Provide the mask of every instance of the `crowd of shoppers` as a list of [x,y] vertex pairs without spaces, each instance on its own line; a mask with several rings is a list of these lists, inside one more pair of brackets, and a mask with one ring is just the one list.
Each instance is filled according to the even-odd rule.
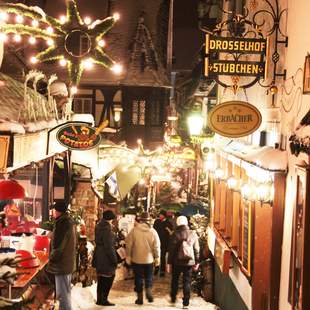
[[[197,270],[199,259],[199,244],[197,234],[188,227],[188,219],[184,216],[179,216],[175,219],[168,213],[162,210],[152,226],[153,221],[148,212],[144,212],[137,216],[133,227],[126,237],[125,241],[126,257],[126,265],[132,269],[134,274],[134,290],[137,295],[135,302],[138,306],[144,303],[144,288],[146,298],[149,303],[154,301],[152,292],[154,269],[159,268],[159,276],[165,276],[165,272],[172,273],[170,291],[171,304],[175,303],[177,299],[179,276],[183,275],[183,308],[187,310],[190,300],[192,270]],[[58,203],[53,206],[55,220],[48,271],[55,275],[56,297],[59,301],[59,310],[71,310],[71,277],[75,268],[76,250],[76,237],[75,226],[67,211],[68,206],[62,203]],[[97,305],[108,306],[116,305],[108,300],[109,293],[113,283],[118,263],[118,257],[116,247],[116,236],[113,230],[113,221],[117,218],[112,210],[105,210],[95,229],[95,247],[93,255],[92,266],[96,269],[97,279]]]

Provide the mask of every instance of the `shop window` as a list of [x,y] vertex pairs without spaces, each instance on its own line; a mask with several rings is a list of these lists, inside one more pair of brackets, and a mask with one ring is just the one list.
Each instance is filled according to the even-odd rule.
[[160,101],[156,101],[152,103],[150,107],[151,113],[150,111],[151,125],[154,126],[160,126],[162,124],[161,117]]
[[290,268],[289,299],[293,309],[299,310],[306,309],[310,302],[309,289],[309,263],[310,256],[308,248],[309,246],[309,229],[310,225],[309,204],[309,199],[306,194],[309,193],[309,169],[299,167],[297,170],[297,181],[296,183],[297,187],[292,229],[292,242],[291,251]]
[[133,100],[132,105],[132,118],[131,118],[133,126],[134,125],[140,125],[144,126],[145,124],[145,117],[146,105],[146,101],[144,100]]
[[43,202],[43,171],[41,167],[36,166],[32,167],[22,168],[14,171],[14,178],[20,185],[24,187],[27,197],[21,200],[12,200],[7,202],[3,207],[7,217],[9,227],[10,224],[26,222],[30,222],[34,221],[39,222],[42,220]]
[[75,98],[73,101],[73,109],[74,113],[83,114],[92,114],[92,99],[90,98]]
[[241,204],[242,206],[242,219],[240,229],[241,227],[241,242],[240,246],[241,250],[241,258],[242,266],[249,277],[252,272],[252,261],[253,229],[253,223],[254,203],[251,201],[243,199]]

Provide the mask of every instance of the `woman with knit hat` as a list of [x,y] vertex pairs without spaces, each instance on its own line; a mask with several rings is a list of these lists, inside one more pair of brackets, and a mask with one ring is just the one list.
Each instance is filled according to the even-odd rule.
[[95,231],[95,242],[96,244],[93,257],[92,266],[96,269],[97,275],[97,300],[96,304],[106,306],[113,306],[116,305],[108,301],[108,296],[113,283],[115,277],[115,273],[117,266],[117,256],[115,247],[115,243],[116,237],[112,230],[112,223],[116,216],[111,210],[107,210],[102,213],[102,218],[96,226]]
[[198,237],[195,231],[190,230],[188,226],[188,221],[186,217],[181,215],[177,218],[176,223],[177,226],[174,233],[172,234],[169,245],[168,256],[168,261],[167,270],[168,272],[172,271],[171,286],[170,295],[172,303],[175,303],[178,291],[179,278],[182,272],[183,276],[183,309],[188,309],[190,299],[191,283],[192,269],[197,270],[198,266],[199,258],[199,244]]

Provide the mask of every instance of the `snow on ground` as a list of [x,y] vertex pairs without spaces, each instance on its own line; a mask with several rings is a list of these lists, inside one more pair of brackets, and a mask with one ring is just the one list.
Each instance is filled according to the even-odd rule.
[[[89,287],[84,288],[76,286],[72,289],[73,310],[94,310],[107,308],[111,309],[122,310],[132,309],[163,310],[182,309],[182,291],[178,292],[180,297],[175,305],[169,304],[169,289],[170,277],[160,278],[155,277],[153,292],[154,294],[154,303],[148,303],[145,299],[143,307],[134,303],[136,296],[133,290],[134,285],[132,280],[124,280],[115,282],[109,296],[109,301],[115,303],[116,307],[104,307],[95,305],[96,299],[96,283]],[[214,310],[219,309],[214,305],[204,301],[202,298],[192,294],[189,308],[192,310]]]

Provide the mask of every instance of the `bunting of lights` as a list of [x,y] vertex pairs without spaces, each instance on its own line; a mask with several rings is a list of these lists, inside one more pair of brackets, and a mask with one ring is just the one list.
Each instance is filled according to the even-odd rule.
[[[121,66],[111,59],[104,51],[105,43],[103,37],[114,25],[119,18],[119,14],[115,14],[102,20],[91,21],[89,17],[82,20],[79,13],[75,0],[66,0],[67,11],[66,16],[62,16],[58,19],[48,16],[40,7],[30,7],[20,3],[8,3],[0,4],[0,17],[3,22],[0,26],[0,40],[7,41],[7,34],[14,34],[14,41],[17,42],[21,41],[21,35],[29,36],[29,44],[35,44],[37,38],[45,40],[48,46],[47,48],[30,59],[31,63],[44,62],[58,60],[61,65],[67,67],[70,82],[72,87],[76,87],[79,83],[82,74],[85,69],[89,69],[94,64],[98,64],[117,73],[121,73]],[[15,14],[15,21],[9,22],[13,18],[12,14]]]

